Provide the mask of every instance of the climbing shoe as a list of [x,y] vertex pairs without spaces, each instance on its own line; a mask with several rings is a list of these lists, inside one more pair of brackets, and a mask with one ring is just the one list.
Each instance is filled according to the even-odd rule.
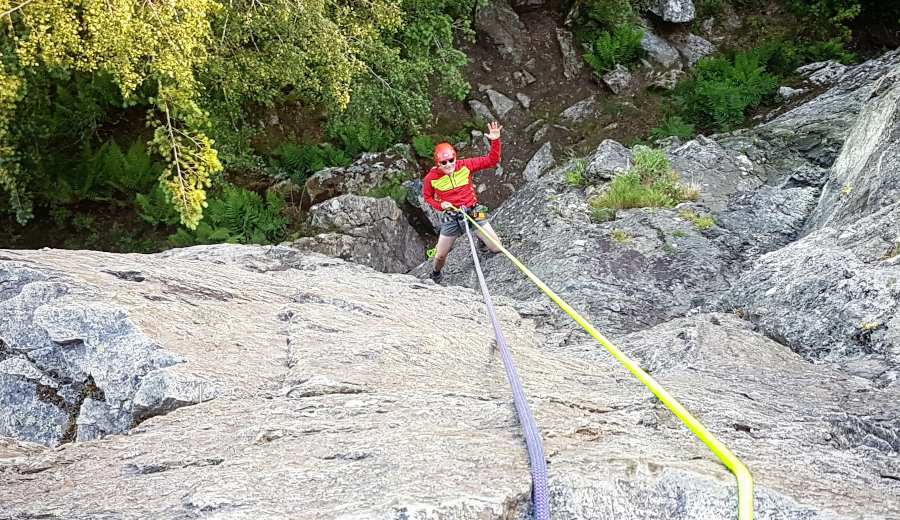
[[437,284],[441,282],[443,278],[443,276],[442,272],[438,271],[433,271],[430,276],[431,280],[435,282]]

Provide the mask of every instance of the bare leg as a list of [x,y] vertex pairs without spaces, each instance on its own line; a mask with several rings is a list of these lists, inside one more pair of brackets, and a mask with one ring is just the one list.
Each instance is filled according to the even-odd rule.
[[435,253],[433,259],[433,267],[434,271],[440,271],[444,265],[448,254],[457,238],[456,236],[439,235],[439,239],[437,244]]
[[[476,230],[475,233],[485,244],[491,251],[496,253],[501,251],[498,247],[484,236],[479,230]],[[499,245],[501,242],[498,236],[489,223],[479,224],[487,232],[489,236],[495,240]]]

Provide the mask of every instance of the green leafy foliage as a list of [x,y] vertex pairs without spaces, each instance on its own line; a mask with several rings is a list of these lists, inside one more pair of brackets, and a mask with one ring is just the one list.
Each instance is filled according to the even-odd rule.
[[147,194],[137,194],[135,200],[139,208],[138,215],[141,219],[155,226],[161,225],[166,226],[171,226],[177,224],[180,219],[180,215],[171,203],[168,195],[161,185],[155,184]]
[[609,31],[620,25],[636,26],[640,19],[638,12],[629,0],[589,0],[576,5],[577,14],[574,21],[574,34],[580,41],[591,42],[595,41],[602,31]]
[[266,192],[265,199],[253,191],[232,186],[226,186],[218,197],[210,199],[204,217],[193,230],[183,227],[168,238],[175,246],[187,246],[199,244],[209,244],[225,242],[263,244],[281,241],[284,236],[285,226],[290,217],[282,215],[285,205],[283,197],[273,192]]
[[434,152],[435,144],[432,138],[427,135],[422,135],[412,138],[412,144],[413,148],[420,158],[431,158]]
[[778,86],[779,77],[766,72],[767,63],[775,54],[779,47],[774,45],[769,45],[739,53],[730,58],[704,58],[699,60],[693,72],[693,78],[676,86],[676,104],[686,121],[719,131],[726,131],[743,122],[746,111],[756,107],[766,100],[773,100]]
[[[459,100],[470,90],[459,69],[467,64],[466,56],[454,45],[475,35],[468,20],[477,0],[374,0],[366,2],[335,2],[172,0],[133,3],[90,0],[42,0],[4,6],[9,22],[0,33],[0,186],[9,196],[0,209],[15,211],[21,223],[31,218],[33,193],[53,183],[47,178],[56,170],[44,158],[47,150],[73,151],[54,144],[86,142],[98,147],[96,129],[124,115],[123,124],[143,128],[144,118],[151,123],[152,152],[162,158],[165,166],[158,179],[185,226],[194,227],[207,204],[206,192],[223,166],[222,159],[232,168],[258,168],[262,165],[249,143],[258,128],[254,115],[261,106],[269,107],[287,99],[328,107],[327,137],[342,142],[347,153],[382,149],[414,134],[431,113],[430,87]],[[75,198],[97,179],[71,180],[69,194]],[[153,207],[160,198],[145,190],[145,207]],[[129,141],[140,131],[127,127]]]
[[367,192],[367,196],[375,198],[382,198],[391,197],[399,206],[404,203],[408,190],[403,184],[407,179],[407,175],[402,172],[398,172],[391,176],[379,187]]
[[133,142],[126,154],[113,139],[104,143],[94,152],[87,141],[83,142],[80,154],[72,158],[60,158],[59,162],[49,166],[56,166],[45,174],[46,184],[36,193],[42,202],[55,206],[76,204],[82,200],[103,201],[124,205],[133,204],[138,194],[150,191],[158,182],[164,168],[162,164],[152,160],[141,142]]
[[694,129],[694,125],[687,123],[679,116],[669,116],[661,125],[650,130],[650,140],[654,142],[667,137],[674,136],[684,140],[690,139]]
[[619,65],[629,67],[638,63],[647,53],[639,43],[645,30],[623,25],[615,27],[612,31],[601,31],[594,43],[593,53],[584,54],[584,58],[595,74],[600,75],[614,69]]
[[346,151],[334,148],[329,144],[319,145],[309,140],[301,144],[283,143],[277,147],[273,155],[277,156],[277,165],[281,171],[286,172],[295,183],[302,183],[312,174],[327,167],[344,166],[351,162],[351,157]]
[[584,184],[585,180],[584,174],[586,166],[586,161],[583,157],[582,158],[574,159],[572,168],[565,172],[565,179],[568,184],[572,186],[580,186]]

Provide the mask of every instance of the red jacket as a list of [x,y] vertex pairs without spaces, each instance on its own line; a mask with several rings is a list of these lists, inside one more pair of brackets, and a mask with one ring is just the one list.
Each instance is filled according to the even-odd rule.
[[441,202],[446,201],[457,207],[461,206],[472,207],[478,201],[471,175],[474,171],[495,166],[499,162],[501,150],[500,139],[491,140],[491,147],[488,156],[465,159],[458,159],[455,163],[456,171],[450,175],[446,175],[436,167],[432,167],[424,178],[423,191],[424,200],[437,210],[442,211]]

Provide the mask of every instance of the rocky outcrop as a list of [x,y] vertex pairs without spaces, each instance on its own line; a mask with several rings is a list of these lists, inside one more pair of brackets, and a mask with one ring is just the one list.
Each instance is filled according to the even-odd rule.
[[[209,515],[279,518],[301,512],[311,518],[367,518],[438,515],[449,518],[527,518],[531,483],[527,456],[502,366],[493,346],[488,316],[476,293],[462,287],[439,287],[405,275],[382,274],[368,268],[286,248],[224,245],[145,256],[60,251],[4,252],[5,256],[54,276],[69,276],[84,287],[103,282],[106,305],[123,308],[151,339],[185,359],[177,373],[190,373],[235,391],[143,422],[128,434],[41,452],[0,439],[16,462],[0,465],[2,517],[170,519]],[[814,366],[754,330],[752,323],[730,314],[697,314],[617,339],[617,344],[655,377],[750,467],[756,484],[755,516],[801,519],[887,518],[900,507],[896,455],[900,450],[896,420],[890,414],[900,394],[825,366]],[[543,325],[539,307],[498,297],[494,298],[548,456],[551,512],[560,518],[715,518],[734,513],[735,481],[724,465],[599,345]],[[140,284],[102,274],[111,264],[143,274]],[[165,293],[166,287],[188,275],[199,291]],[[163,305],[155,298],[164,294],[174,298]]]
[[680,52],[688,67],[693,68],[700,59],[715,52],[715,47],[708,41],[690,32],[685,34],[676,34],[670,40],[671,44]]
[[302,250],[315,252],[368,266],[383,272],[394,273],[406,272],[426,259],[424,245],[416,232],[409,224],[393,199],[389,198],[378,199],[353,195],[342,195],[310,208],[311,225],[324,230],[332,230],[312,237],[302,237],[291,243],[291,247]]
[[[810,91],[822,93],[763,124],[751,130],[737,132],[717,139],[725,148],[742,151],[765,171],[767,184],[786,187],[805,186],[822,187],[829,178],[831,168],[840,153],[851,130],[857,123],[860,113],[878,85],[887,85],[879,81],[889,74],[896,75],[900,50],[894,50],[877,59],[852,67],[841,68],[841,74],[829,74],[818,81],[820,85],[810,84]],[[812,70],[827,70],[827,63],[805,67],[806,75]]]
[[363,195],[389,181],[398,178],[405,180],[411,176],[416,167],[410,158],[410,151],[408,145],[397,145],[393,149],[380,153],[364,153],[350,166],[326,168],[312,175],[305,183],[301,205],[306,208],[343,194]]
[[[570,186],[564,174],[574,168],[574,164],[566,164],[545,174],[521,188],[496,211],[489,215],[506,247],[533,272],[602,330],[615,334],[632,332],[673,319],[727,290],[730,280],[738,278],[737,266],[731,266],[731,253],[721,250],[714,238],[694,229],[691,223],[670,209],[639,209],[619,211],[614,222],[592,223],[585,188]],[[485,275],[490,286],[499,294],[523,301],[543,301],[544,295],[531,281],[521,276],[519,269],[499,254],[483,259]],[[470,250],[461,244],[451,251],[444,272],[446,283],[477,288]],[[562,328],[572,330],[577,326],[564,314],[552,307],[547,316]],[[428,264],[423,264],[410,273],[425,277],[430,272]],[[701,205],[693,210],[703,214],[709,209]],[[700,161],[694,155],[688,164]]]

